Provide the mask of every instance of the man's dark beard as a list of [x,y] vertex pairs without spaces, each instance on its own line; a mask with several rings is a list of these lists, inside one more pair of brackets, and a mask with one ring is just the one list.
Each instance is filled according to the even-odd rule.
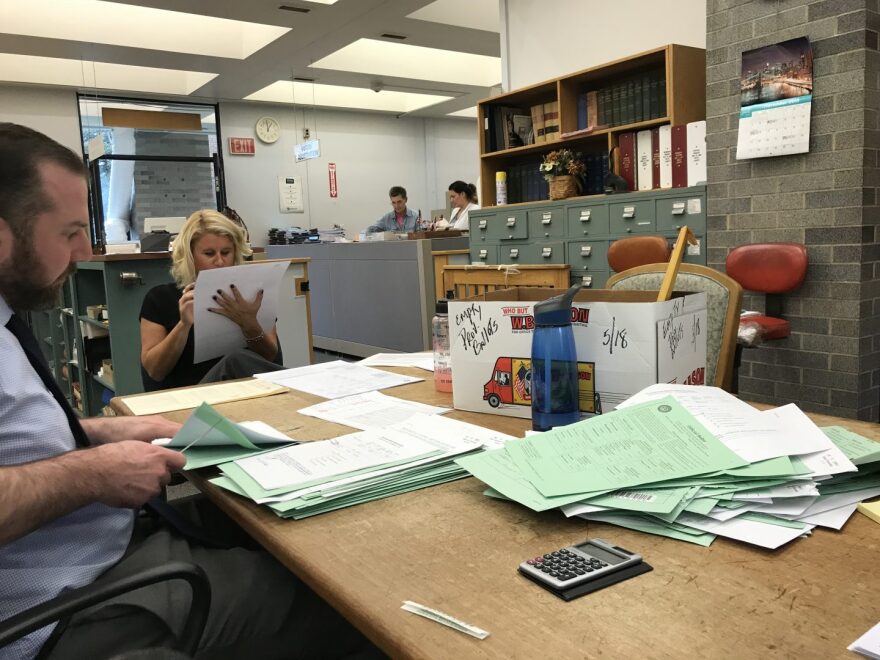
[[14,252],[8,264],[0,266],[0,292],[9,306],[16,311],[27,311],[47,309],[58,305],[60,291],[68,276],[76,270],[76,266],[71,264],[60,279],[48,285],[40,283],[41,265],[37,258],[34,242],[31,237],[17,236]]

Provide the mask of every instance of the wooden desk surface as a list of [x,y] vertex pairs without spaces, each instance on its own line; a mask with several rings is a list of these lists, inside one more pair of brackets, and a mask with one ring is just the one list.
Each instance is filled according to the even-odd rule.
[[[818,527],[810,538],[797,540],[774,552],[719,538],[708,548],[580,519],[566,520],[559,511],[535,513],[517,504],[485,497],[483,483],[471,478],[298,521],[279,519],[270,511],[214,487],[197,474],[192,479],[239,524],[392,657],[423,658],[803,658],[854,657],[845,648],[880,619],[880,526],[856,512],[840,533]],[[604,538],[639,553],[655,568],[652,572],[567,603],[518,575],[516,568],[523,559],[590,537]],[[350,429],[293,412],[320,399],[316,396],[293,393],[221,405],[217,408],[233,420],[261,419],[301,439],[320,439],[346,432]],[[417,601],[491,632],[481,641],[399,609],[404,600]],[[527,420],[455,411],[450,416],[520,436]],[[431,381],[383,391],[402,398],[451,405],[451,396],[435,392]],[[838,424],[880,441],[879,425],[811,414],[819,425]],[[423,377],[425,372],[413,369],[390,369]],[[182,421],[187,411],[168,415]]]

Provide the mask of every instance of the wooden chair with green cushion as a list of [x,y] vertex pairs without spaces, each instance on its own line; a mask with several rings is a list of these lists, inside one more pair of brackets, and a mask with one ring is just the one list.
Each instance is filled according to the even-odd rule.
[[[674,290],[689,292],[707,292],[707,361],[706,384],[718,386],[730,392],[733,382],[733,367],[742,294],[742,288],[735,280],[716,270],[704,266],[681,263],[675,283]],[[668,264],[659,263],[640,266],[613,275],[606,284],[607,289],[626,290],[660,290]]]

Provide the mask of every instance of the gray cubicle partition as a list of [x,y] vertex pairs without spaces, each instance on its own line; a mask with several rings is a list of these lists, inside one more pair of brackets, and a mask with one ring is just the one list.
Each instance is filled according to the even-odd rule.
[[431,319],[434,313],[434,284],[432,250],[468,248],[467,238],[267,246],[267,258],[310,257],[309,271],[313,343],[316,348],[365,357],[378,352],[411,352],[429,350],[431,346]]

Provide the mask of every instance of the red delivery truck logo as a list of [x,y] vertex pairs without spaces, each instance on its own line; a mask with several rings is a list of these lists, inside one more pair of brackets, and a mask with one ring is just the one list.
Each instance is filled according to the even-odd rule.
[[[483,400],[487,401],[494,409],[504,405],[531,405],[531,360],[527,358],[500,357],[496,360],[490,380],[484,384]],[[579,405],[581,412],[597,413],[601,412],[599,396],[595,389],[594,374],[594,362],[578,362]]]

